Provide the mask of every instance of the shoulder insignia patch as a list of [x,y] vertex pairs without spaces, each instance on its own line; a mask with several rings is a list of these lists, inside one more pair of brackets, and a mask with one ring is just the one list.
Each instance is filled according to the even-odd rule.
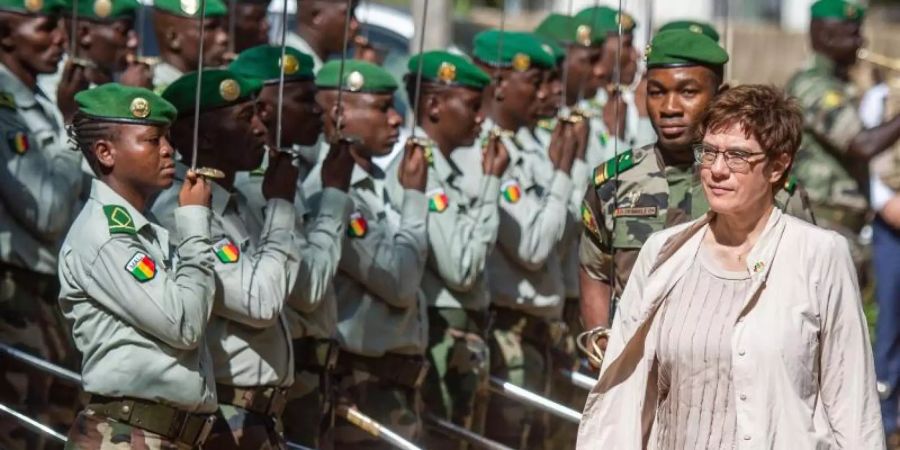
[[581,212],[582,222],[585,228],[593,235],[598,238],[600,237],[600,230],[592,211],[590,207],[583,200],[581,207]]
[[14,97],[11,93],[0,91],[0,108],[16,109],[17,105]]
[[8,144],[11,150],[18,155],[23,155],[30,149],[30,141],[27,132],[23,130],[14,130],[12,131],[8,131],[6,135]]
[[616,175],[631,169],[635,164],[632,151],[630,150],[623,153],[617,157],[599,165],[594,169],[593,180],[595,187],[601,185]]
[[117,205],[105,205],[103,209],[108,221],[109,232],[112,234],[129,234],[133,235],[137,233],[137,230],[135,229],[133,219],[124,207]]
[[238,261],[240,257],[240,251],[237,246],[232,243],[232,241],[227,238],[223,238],[213,245],[213,251],[220,261],[227,264],[234,263]]
[[356,211],[351,214],[348,226],[348,235],[353,238],[360,238],[364,237],[367,233],[368,227],[367,222],[365,218],[360,212]]
[[156,272],[156,265],[152,258],[144,253],[138,252],[134,254],[134,255],[125,266],[125,270],[129,272],[135,279],[142,283],[152,280],[155,276]]
[[429,211],[436,212],[440,213],[446,210],[449,205],[449,199],[444,190],[439,188],[431,190],[427,194],[429,207]]
[[783,188],[789,195],[793,195],[797,188],[798,184],[798,181],[795,175],[789,175],[786,180]]
[[827,109],[835,108],[843,102],[844,96],[839,92],[835,90],[830,90],[824,94],[821,101],[822,106]]
[[504,199],[508,202],[514,204],[520,200],[521,196],[521,188],[519,184],[516,180],[508,180],[501,185],[501,193]]

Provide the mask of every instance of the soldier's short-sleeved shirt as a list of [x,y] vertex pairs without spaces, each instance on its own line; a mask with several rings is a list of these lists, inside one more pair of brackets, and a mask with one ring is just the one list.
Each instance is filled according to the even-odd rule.
[[794,75],[788,83],[786,90],[790,94],[798,98],[804,111],[804,132],[803,141],[793,166],[793,172],[807,191],[812,205],[825,207],[830,211],[841,211],[856,218],[855,222],[861,222],[857,219],[865,214],[868,205],[858,183],[841,160],[846,157],[850,142],[863,128],[858,109],[858,96],[850,84],[833,75],[834,64],[823,56],[816,54],[808,67]]
[[28,88],[4,66],[0,64],[0,164],[2,168],[0,175],[0,262],[45,274],[56,274],[59,247],[65,232],[76,214],[82,179],[81,154],[69,146],[61,114],[58,109],[42,91]]
[[102,181],[94,180],[89,199],[73,224],[62,246],[59,268],[60,306],[71,327],[75,345],[82,354],[82,379],[85,392],[111,397],[131,397],[160,402],[190,412],[212,413],[216,408],[216,394],[212,360],[205,338],[216,287],[213,274],[214,255],[210,241],[210,209],[200,206],[179,207],[173,213],[174,230],[181,238],[171,243],[166,229],[151,222]]
[[153,78],[152,83],[154,87],[154,91],[159,94],[160,94],[172,83],[182,76],[185,73],[168,63],[164,62],[161,62],[153,67]]

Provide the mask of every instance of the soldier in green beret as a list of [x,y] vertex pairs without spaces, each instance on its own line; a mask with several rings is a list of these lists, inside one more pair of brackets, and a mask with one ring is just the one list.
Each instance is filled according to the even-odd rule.
[[234,21],[234,34],[231,36],[234,52],[239,53],[250,48],[268,44],[270,27],[268,12],[270,0],[240,0],[235,3],[235,11],[229,11],[229,22]]
[[[406,92],[418,115],[416,137],[425,143],[428,163],[428,180],[425,191],[428,199],[428,257],[421,286],[428,306],[429,328],[427,357],[432,366],[422,388],[425,410],[431,414],[476,432],[483,433],[488,379],[488,353],[487,340],[490,297],[484,273],[488,254],[493,250],[499,224],[499,198],[500,180],[509,162],[508,154],[497,139],[490,139],[483,147],[482,180],[473,196],[464,187],[464,171],[451,160],[452,152],[475,145],[481,134],[483,89],[490,83],[490,77],[466,58],[443,51],[430,51],[411,57],[407,65]],[[429,428],[422,444],[429,449],[459,448],[459,443]],[[395,188],[399,189],[392,173],[398,167],[395,163],[387,173]],[[421,67],[421,85],[416,83],[420,63]]]
[[[153,84],[157,92],[162,92],[171,83],[185,73],[197,70],[199,59],[199,38],[200,0],[154,0],[153,19],[156,39],[159,44],[161,62],[154,67]],[[227,8],[222,0],[205,0],[204,37],[204,67],[217,67],[224,66],[229,37],[225,28],[225,19]]]
[[[65,231],[77,212],[76,207],[81,187],[81,156],[70,150],[61,113],[51,99],[37,87],[38,75],[54,73],[64,52],[65,33],[59,22],[59,4],[53,1],[25,0],[2,0],[0,4],[0,108],[0,181],[0,325],[0,341],[29,351],[55,363],[73,367],[76,359],[57,308],[58,281],[55,275],[59,248]],[[51,405],[49,390],[54,381],[51,377],[0,356],[0,402],[50,425],[67,427],[74,416],[75,396],[53,396]],[[0,417],[0,448],[41,448],[41,438],[23,428],[9,416]]]
[[[495,321],[489,340],[491,374],[543,395],[550,368],[544,356],[557,337],[550,330],[558,325],[563,304],[564,288],[558,251],[564,232],[573,196],[573,177],[586,177],[586,168],[579,176],[573,168],[575,158],[570,126],[562,120],[555,128],[548,148],[534,140],[531,131],[540,117],[535,107],[548,95],[542,73],[556,66],[556,61],[533,34],[489,30],[474,36],[474,62],[493,78],[484,93],[485,122],[482,128],[482,142],[493,135],[499,136],[510,156],[510,166],[501,178],[500,222],[496,249],[488,256],[487,275]],[[546,428],[545,417],[504,398],[491,396],[487,413],[486,430],[488,437],[513,447],[533,446],[542,441]],[[481,144],[473,148],[456,150],[451,157],[464,171],[467,186],[478,186],[484,176],[477,169],[482,163]]]
[[90,399],[69,430],[66,450],[90,450],[102,448],[145,449],[201,448],[211,427],[216,407],[212,362],[207,344],[208,321],[215,297],[214,258],[210,232],[210,184],[190,171],[179,191],[173,234],[149,219],[146,211],[151,198],[172,184],[176,174],[173,149],[166,135],[177,113],[173,105],[146,89],[110,83],[75,95],[79,108],[74,117],[70,135],[98,177],[92,183],[90,197],[69,231],[60,251],[59,278],[62,288],[58,300],[82,356],[82,384]]
[[[260,167],[268,142],[267,129],[260,116],[257,99],[263,81],[242,77],[228,70],[209,69],[202,72],[199,109],[195,109],[196,72],[183,76],[171,84],[161,95],[177,108],[180,117],[172,124],[171,138],[183,161],[191,161],[195,114],[199,116],[196,160],[199,165],[219,169],[223,175],[211,182],[212,198],[210,234],[215,259],[213,269],[217,289],[207,338],[213,362],[218,403],[217,421],[207,441],[206,448],[227,449],[279,449],[285,446],[279,427],[288,389],[293,382],[294,365],[290,329],[285,309],[296,282],[299,269],[300,247],[295,235],[296,216],[293,204],[296,188],[297,170],[286,153],[272,153],[260,188],[267,202],[253,206],[234,187],[235,173]],[[153,215],[176,236],[177,193],[189,167],[178,162],[174,186],[159,194],[152,207]]]
[[[353,42],[357,35],[360,25],[355,16],[355,10],[360,0],[351,2],[331,0],[297,0],[297,7],[296,24],[294,30],[289,30],[286,37],[286,44],[312,56],[315,64],[315,71],[320,70],[325,60],[331,55],[343,53],[343,44],[345,38]],[[345,37],[344,32],[348,6],[354,10],[350,12],[349,34]]]
[[[658,137],[657,143],[625,151],[594,169],[591,185],[586,192],[581,212],[584,228],[580,245],[582,317],[586,328],[609,327],[611,303],[621,295],[641,247],[653,232],[695,219],[706,213],[708,206],[695,167],[696,132],[704,112],[718,93],[723,89],[723,70],[729,58],[725,50],[707,36],[684,29],[658,32],[647,49],[647,108]],[[789,213],[812,223],[813,219],[804,200],[805,194],[791,178],[776,196],[777,205]]]
[[[290,389],[283,416],[284,432],[288,441],[313,448],[320,448],[319,436],[324,424],[332,422],[329,412],[333,395],[329,382],[337,350],[336,331],[337,302],[332,282],[337,269],[352,202],[347,194],[355,161],[345,145],[333,145],[322,163],[321,182],[324,188],[317,214],[312,211],[306,194],[300,184],[317,162],[316,158],[309,160],[295,153],[297,149],[316,143],[322,131],[322,110],[315,100],[316,91],[312,57],[291,47],[285,47],[285,85],[282,105],[278,101],[278,86],[281,69],[281,47],[261,46],[243,51],[230,66],[230,70],[243,76],[261,79],[265,83],[258,98],[268,104],[264,122],[270,131],[270,145],[275,146],[274,132],[277,128],[277,113],[270,109],[282,109],[281,143],[283,150],[296,155],[295,164],[299,166],[300,176],[294,201],[297,217],[297,237],[300,247],[300,265],[297,282],[286,312],[292,335],[295,355],[294,383]],[[235,184],[251,206],[260,210],[266,206],[261,187],[264,172],[256,170]]]
[[[351,177],[349,193],[353,203],[339,267],[334,283],[337,299],[337,330],[341,347],[335,371],[339,400],[358,407],[360,411],[404,437],[413,440],[420,436],[420,388],[426,372],[427,324],[425,300],[420,289],[427,256],[426,223],[428,208],[426,195],[427,163],[422,146],[409,143],[403,156],[396,160],[399,189],[392,189],[393,184],[371,158],[389,153],[397,140],[402,119],[393,107],[393,97],[398,85],[389,73],[374,64],[354,59],[345,61],[342,77],[340,61],[327,62],[317,74],[318,100],[325,112],[325,133],[330,143],[344,139],[351,141],[349,151],[355,163]],[[331,430],[334,448],[382,448],[386,445],[357,427],[341,421]],[[316,166],[304,185],[313,212],[323,209],[326,198],[321,174],[323,162]],[[339,89],[343,89],[341,104],[337,103]]]

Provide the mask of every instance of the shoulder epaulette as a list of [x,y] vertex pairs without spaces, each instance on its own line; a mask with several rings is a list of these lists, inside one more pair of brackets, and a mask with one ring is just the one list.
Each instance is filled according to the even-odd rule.
[[106,205],[102,208],[107,218],[109,231],[112,234],[129,234],[134,235],[136,232],[133,219],[124,207],[117,205]]
[[798,181],[795,175],[789,175],[785,181],[783,188],[789,195],[793,195],[797,188],[798,184]]
[[14,97],[11,93],[0,91],[0,108],[16,109],[16,102]]
[[595,187],[599,186],[615,176],[616,174],[620,174],[634,167],[635,163],[632,150],[629,150],[599,165],[594,169],[593,176],[593,182]]

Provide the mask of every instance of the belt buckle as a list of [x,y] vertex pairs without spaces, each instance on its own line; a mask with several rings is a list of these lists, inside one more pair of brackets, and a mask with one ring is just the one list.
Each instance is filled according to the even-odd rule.
[[211,414],[207,416],[202,427],[200,431],[194,440],[193,446],[202,446],[202,445],[208,437],[212,430],[214,424],[216,420],[216,416]]

